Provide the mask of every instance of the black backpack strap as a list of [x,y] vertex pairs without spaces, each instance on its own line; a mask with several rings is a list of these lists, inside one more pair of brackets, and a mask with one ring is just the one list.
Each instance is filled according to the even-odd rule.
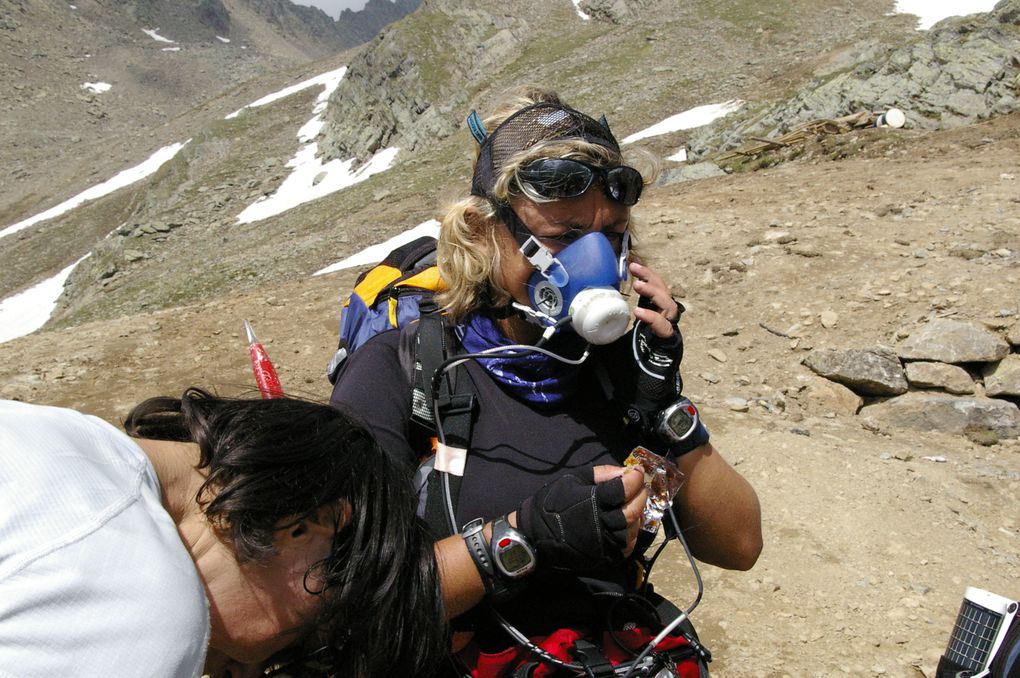
[[[439,422],[447,448],[465,451],[469,449],[476,399],[469,378],[454,379],[455,369],[451,369],[439,379],[437,389],[433,391],[433,376],[445,360],[453,354],[452,343],[437,304],[431,299],[422,299],[419,303],[420,315],[414,347],[414,374],[412,378],[412,417],[420,422],[430,422],[435,431],[434,413],[438,410]],[[460,531],[451,514],[455,514],[463,470],[463,459],[449,472],[438,470],[428,475],[424,517],[437,538],[451,535]]]
[[[437,304],[433,299],[422,298],[419,302],[419,315],[417,338],[415,349],[416,362],[420,365],[420,381],[422,406],[426,408],[428,420],[433,421],[434,405],[433,378],[437,370],[450,354],[445,326]],[[449,395],[453,379],[449,371],[440,382],[437,394],[440,399]],[[418,388],[417,382],[413,387]]]
[[582,637],[575,642],[574,647],[575,659],[584,667],[585,675],[594,678],[614,678],[616,674],[613,666],[598,646]]

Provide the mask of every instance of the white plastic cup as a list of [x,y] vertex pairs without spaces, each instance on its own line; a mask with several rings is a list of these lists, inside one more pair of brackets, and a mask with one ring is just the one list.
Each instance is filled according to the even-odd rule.
[[879,116],[876,122],[876,127],[902,128],[907,120],[904,112],[897,108],[891,108]]

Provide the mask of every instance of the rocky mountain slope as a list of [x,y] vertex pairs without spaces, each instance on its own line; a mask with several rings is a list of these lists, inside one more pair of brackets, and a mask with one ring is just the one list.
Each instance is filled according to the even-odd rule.
[[[689,107],[723,99],[770,100],[867,45],[913,36],[913,20],[903,15],[885,16],[890,6],[885,0],[861,0],[853,5],[803,0],[783,10],[741,0],[716,13],[714,3],[642,2],[618,22],[580,19],[569,2],[530,4],[512,12],[492,1],[461,6],[449,0],[434,0],[391,27],[351,57],[348,72],[327,108],[320,150],[325,161],[339,150],[332,145],[345,128],[356,159],[387,144],[404,146],[402,161],[369,185],[360,185],[254,225],[232,224],[234,215],[260,196],[272,192],[284,179],[300,117],[307,121],[311,93],[297,94],[280,107],[253,111],[242,120],[212,122],[261,95],[249,86],[231,91],[157,131],[162,144],[193,139],[176,160],[146,183],[100,200],[19,236],[0,256],[10,263],[0,268],[0,295],[46,278],[78,258],[97,240],[117,228],[160,222],[183,224],[170,236],[105,240],[97,254],[77,268],[71,282],[78,292],[65,298],[53,322],[60,324],[160,307],[317,270],[379,236],[395,234],[431,216],[432,207],[467,168],[459,159],[472,151],[463,135],[449,135],[472,105],[483,105],[506,87],[528,81],[553,85],[579,107],[606,112],[620,137]],[[172,274],[179,270],[196,270],[187,260],[203,252],[214,259],[191,280]],[[684,140],[682,134],[641,143],[662,156]],[[343,63],[341,57],[288,73],[292,82]],[[281,88],[279,72],[265,81],[265,92]],[[53,243],[54,232],[64,233],[65,244]],[[118,157],[115,143],[101,157]],[[30,214],[24,203],[15,203],[18,214]],[[360,101],[363,107],[350,111],[349,101]],[[392,196],[383,202],[372,200],[379,193]],[[836,60],[825,46],[843,55]]]
[[779,5],[741,0],[719,4],[702,2],[678,3],[667,0],[581,4],[591,12],[591,20],[581,20],[571,3],[531,0],[515,3],[513,12],[494,0],[466,3],[455,0],[425,0],[415,14],[387,29],[351,62],[349,74],[332,97],[324,143],[326,157],[365,158],[387,144],[413,149],[463,128],[464,108],[488,104],[508,83],[526,81],[552,84],[571,100],[618,118],[637,130],[679,110],[725,98],[768,100],[788,94],[816,72],[836,68],[878,45],[898,44],[912,35],[912,22],[904,17],[882,17],[890,3],[864,0],[840,4],[807,0]]
[[690,142],[693,157],[702,157],[737,147],[753,136],[777,136],[787,132],[796,125],[820,118],[837,118],[863,111],[883,111],[890,107],[898,107],[909,112],[909,125],[916,128],[944,129],[974,122],[1020,109],[1020,2],[1003,0],[991,12],[947,19],[903,45],[874,45],[858,57],[859,63],[821,78],[790,99],[779,104],[749,109],[722,127],[713,125],[699,131]]
[[[339,304],[358,271],[311,277],[311,272],[430,218],[444,197],[465,191],[472,143],[460,120],[502,88],[525,81],[549,82],[581,109],[605,112],[621,138],[691,106],[738,98],[755,116],[813,92],[883,55],[917,49],[933,35],[963,35],[952,22],[923,35],[887,1],[762,3],[744,2],[585,2],[593,20],[581,21],[570,2],[505,5],[426,0],[420,9],[354,53],[272,72],[155,127],[140,126],[117,144],[64,151],[70,185],[87,186],[109,177],[100,167],[136,163],[161,144],[191,139],[178,156],[147,180],[0,241],[0,297],[47,276],[88,251],[93,253],[72,276],[56,317],[44,331],[0,345],[0,396],[76,407],[115,420],[141,398],[199,383],[233,394],[252,387],[241,320],[251,319],[290,392],[322,399],[329,393],[322,371],[334,347]],[[815,135],[758,163],[736,163],[713,178],[652,186],[638,207],[640,248],[689,308],[684,318],[686,390],[703,408],[718,449],[758,488],[764,510],[766,549],[756,569],[742,574],[705,567],[706,597],[693,616],[720,676],[932,676],[966,585],[1020,598],[1016,498],[1020,489],[1020,445],[1015,437],[914,430],[857,409],[882,405],[886,396],[845,394],[811,369],[812,357],[874,348],[902,355],[910,340],[941,321],[954,320],[989,333],[1015,357],[1020,323],[1017,161],[1020,145],[1020,114],[1015,112],[944,130],[859,128],[843,135]],[[312,88],[226,121],[224,115],[270,92],[346,63],[351,69],[329,106],[323,147],[360,156],[393,143],[405,147],[393,168],[355,186],[259,222],[237,223],[240,210],[280,186],[320,90]],[[53,188],[25,163],[24,198],[0,202],[7,224],[54,203]],[[679,601],[693,599],[695,583],[680,551],[667,551],[653,575],[657,587]],[[639,143],[664,158],[696,136],[685,130]],[[58,154],[42,128],[23,116],[20,129],[39,153]],[[976,398],[990,395],[984,366],[962,365]],[[1016,36],[1017,23],[995,19],[1003,36]],[[713,131],[738,129],[748,118],[737,115]],[[995,17],[1011,12],[1018,0],[1007,0]],[[341,151],[344,125],[353,141]],[[366,107],[342,109],[354,97]]]
[[[0,144],[5,161],[4,178],[0,183],[0,223],[6,225],[42,210],[140,161],[161,146],[182,140],[210,122],[208,102],[239,106],[250,101],[244,87],[253,77],[266,76],[260,87],[287,82],[301,64],[332,55],[366,41],[384,25],[414,9],[415,0],[374,0],[363,12],[346,14],[338,23],[318,9],[294,5],[287,0],[118,0],[112,3],[87,0],[73,4],[3,0],[0,4]],[[94,92],[83,87],[88,83],[109,85],[109,91]]]
[[336,30],[341,36],[341,44],[348,47],[360,45],[367,42],[376,36],[381,28],[400,19],[414,11],[420,5],[420,0],[369,0],[361,10],[355,11],[348,9],[342,10],[335,24]]

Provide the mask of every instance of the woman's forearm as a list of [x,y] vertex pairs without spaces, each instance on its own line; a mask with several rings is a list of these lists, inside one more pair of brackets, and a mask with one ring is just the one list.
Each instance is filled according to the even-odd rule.
[[761,511],[757,495],[751,486],[709,443],[680,458],[678,465],[687,478],[677,497],[676,506],[683,533],[695,556],[700,560],[723,568],[745,570],[750,569],[757,560],[762,548]]
[[444,539],[436,543],[435,549],[439,567],[444,601],[448,618],[451,619],[469,610],[481,601],[485,593],[483,584],[462,537],[458,534]]

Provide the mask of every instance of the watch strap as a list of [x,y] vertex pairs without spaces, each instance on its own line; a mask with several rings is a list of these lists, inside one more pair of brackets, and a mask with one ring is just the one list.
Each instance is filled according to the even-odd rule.
[[497,571],[493,564],[490,545],[484,534],[484,519],[478,518],[466,524],[462,533],[466,545],[482,581],[485,591],[486,597],[494,602],[498,602],[513,597],[522,588],[523,582],[503,577]]
[[493,583],[495,576],[495,571],[491,559],[489,545],[484,534],[484,522],[480,517],[471,521],[464,526],[462,536],[485,588],[487,597],[493,593]]

